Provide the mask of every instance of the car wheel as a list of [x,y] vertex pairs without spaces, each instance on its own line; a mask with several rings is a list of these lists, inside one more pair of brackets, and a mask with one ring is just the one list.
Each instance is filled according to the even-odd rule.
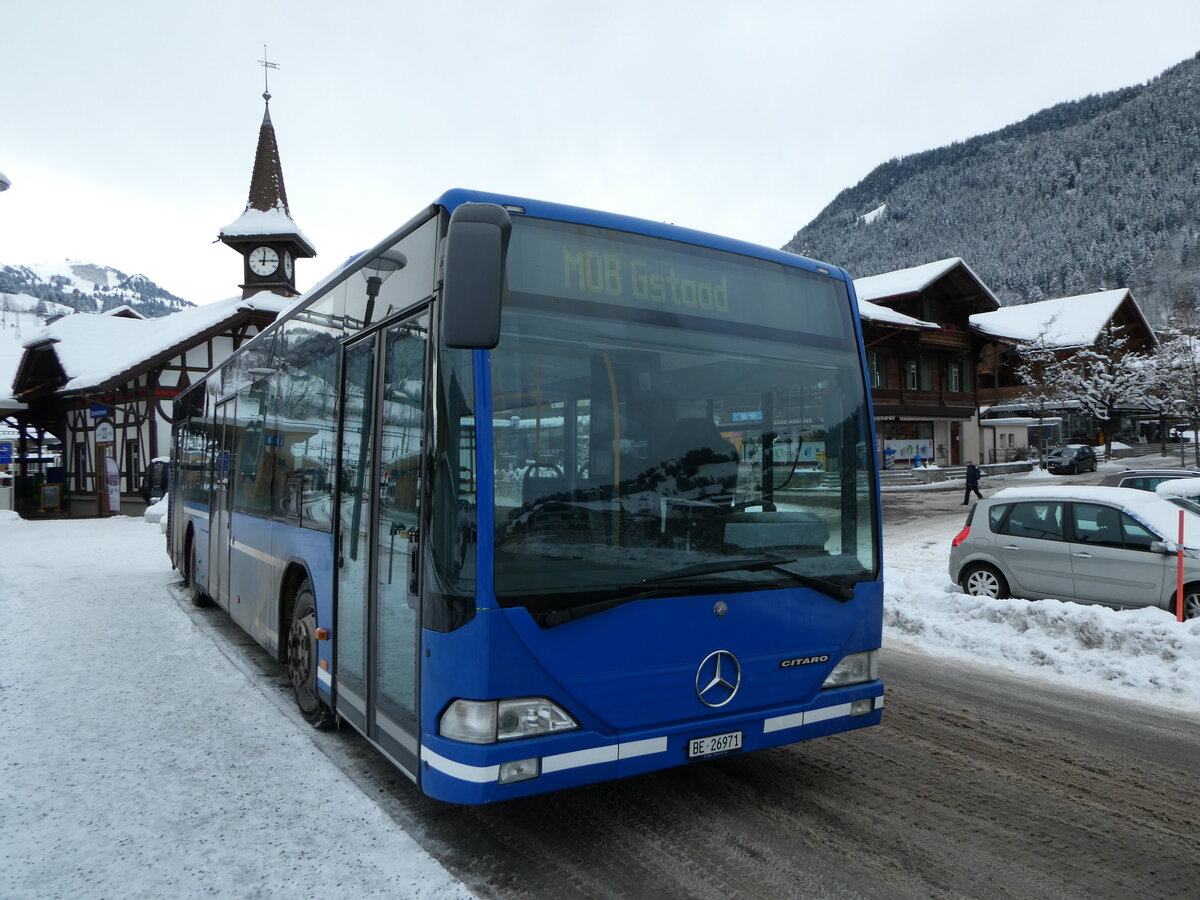
[[995,598],[1005,598],[1009,596],[1007,581],[994,567],[983,565],[974,565],[964,570],[960,577],[960,585],[964,593],[973,596],[981,596]]
[[[1185,587],[1183,608],[1184,612],[1184,619],[1188,620],[1200,617],[1200,585],[1194,584],[1190,584]],[[1178,617],[1178,608],[1173,601],[1171,612]]]
[[301,714],[308,723],[318,730],[326,730],[333,727],[336,721],[335,713],[318,697],[316,685],[317,657],[315,615],[315,600],[310,581],[306,579],[297,589],[291,622],[287,638],[287,666],[289,676]]

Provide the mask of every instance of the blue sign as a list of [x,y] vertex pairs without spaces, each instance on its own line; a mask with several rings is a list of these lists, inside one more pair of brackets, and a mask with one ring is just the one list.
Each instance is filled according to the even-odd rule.
[[111,409],[109,406],[101,404],[92,404],[89,409],[89,414],[92,419],[101,418],[109,416],[111,413]]
[[733,412],[731,418],[733,422],[740,422],[761,421],[763,416],[761,410],[753,411]]
[[11,465],[13,460],[13,445],[11,441],[0,442],[0,465]]

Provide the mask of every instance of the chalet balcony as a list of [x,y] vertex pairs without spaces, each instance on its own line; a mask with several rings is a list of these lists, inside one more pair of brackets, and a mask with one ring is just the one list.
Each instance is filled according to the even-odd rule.
[[968,419],[976,412],[976,394],[973,390],[968,392],[896,388],[872,388],[871,392],[876,418],[889,418],[901,416],[907,418],[919,417]]
[[968,332],[953,325],[942,324],[939,331],[920,331],[917,345],[922,348],[967,352],[970,347],[970,337]]

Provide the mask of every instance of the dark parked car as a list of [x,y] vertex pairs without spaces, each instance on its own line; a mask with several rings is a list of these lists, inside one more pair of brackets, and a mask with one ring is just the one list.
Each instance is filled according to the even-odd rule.
[[1133,469],[1107,474],[1100,482],[1100,486],[1123,487],[1148,491],[1155,491],[1158,485],[1166,481],[1187,478],[1200,478],[1200,470],[1190,469]]
[[143,499],[147,504],[154,504],[168,492],[168,461],[164,459],[155,459],[144,470],[140,487],[140,492]]
[[1047,470],[1052,474],[1076,474],[1086,471],[1095,472],[1097,468],[1097,462],[1094,449],[1087,445],[1070,445],[1052,449],[1047,455],[1046,460]]

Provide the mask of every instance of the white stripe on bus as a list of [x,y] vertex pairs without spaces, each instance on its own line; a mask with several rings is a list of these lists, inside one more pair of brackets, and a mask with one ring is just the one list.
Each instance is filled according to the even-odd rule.
[[[591,748],[543,757],[541,761],[541,769],[543,774],[663,752],[668,749],[668,738],[663,736],[654,738]],[[422,747],[421,758],[432,767],[460,780],[483,783],[495,780],[498,776],[498,765],[475,766],[450,760],[438,754],[427,747]]]
[[283,560],[268,553],[249,546],[242,542],[231,541],[230,546],[231,550],[235,550],[251,557],[261,562],[278,567],[282,567]]
[[[541,761],[541,770],[544,774],[664,752],[668,749],[668,738],[663,736],[648,739],[591,748],[543,757]],[[458,779],[478,783],[492,782],[498,775],[498,765],[475,766],[450,760],[423,746],[420,757],[433,768]],[[846,703],[763,720],[763,733],[769,733],[851,715],[851,703]],[[874,709],[883,708],[883,696],[874,698]]]
[[[851,703],[837,705],[765,719],[763,725],[764,734],[803,726],[809,724],[813,724],[835,718],[846,717],[850,715]],[[874,709],[883,709],[883,696],[875,697]]]

